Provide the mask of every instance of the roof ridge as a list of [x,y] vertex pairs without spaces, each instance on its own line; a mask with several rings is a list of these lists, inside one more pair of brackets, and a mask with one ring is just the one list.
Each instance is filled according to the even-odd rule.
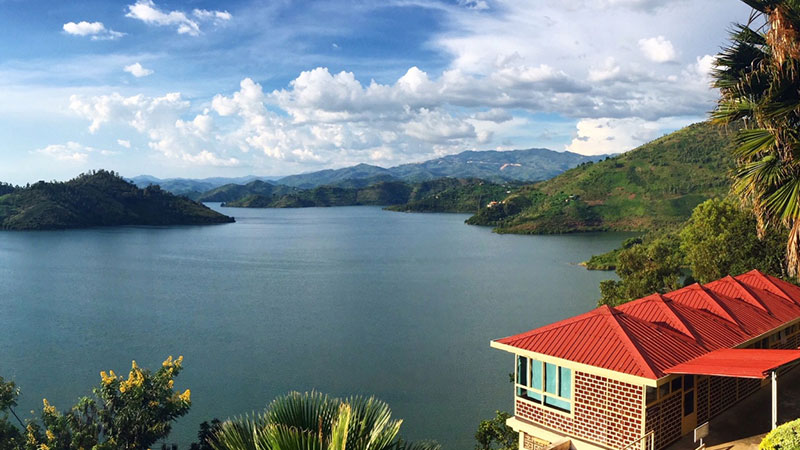
[[757,269],[755,269],[747,273],[753,273],[759,277],[764,280],[770,285],[777,289],[779,293],[778,295],[791,302],[797,305],[800,305],[800,303],[791,296],[770,277],[765,274]]
[[695,283],[700,292],[709,300],[720,309],[725,315],[715,314],[739,326],[739,327],[747,332],[747,330],[743,323],[735,316],[729,307],[722,302],[715,292],[705,286],[698,283]]
[[744,300],[760,309],[761,309],[771,315],[773,315],[772,311],[769,310],[762,300],[754,295],[750,289],[746,284],[732,276],[729,275],[719,281],[725,281],[732,282],[738,288],[740,292],[744,292],[747,297],[752,301]]
[[655,378],[659,378],[653,367],[653,363],[645,356],[645,352],[635,340],[631,338],[630,334],[619,320],[615,316],[618,314],[627,316],[629,315],[605,305],[599,308],[603,316],[614,326],[617,331],[617,335],[628,348],[633,358],[639,362],[646,377]]
[[498,339],[498,341],[509,338],[514,337],[518,338],[527,337],[549,331],[561,328],[579,322],[593,318],[602,314],[599,307],[576,316],[566,318],[525,332]]
[[682,330],[677,330],[683,332],[688,336],[694,339],[703,347],[704,343],[701,337],[677,311],[670,303],[673,303],[673,300],[661,294],[656,294],[660,301],[659,302],[660,308],[667,310],[674,319],[678,321]]

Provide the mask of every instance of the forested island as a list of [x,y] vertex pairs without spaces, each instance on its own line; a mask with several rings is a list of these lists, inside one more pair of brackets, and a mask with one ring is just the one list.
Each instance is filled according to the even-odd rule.
[[161,226],[172,225],[202,225],[234,222],[233,218],[214,211],[202,204],[162,190],[156,185],[141,189],[113,172],[100,170],[84,174],[65,182],[39,182],[23,187],[16,187],[5,184],[0,187],[0,230],[45,230],[110,226],[135,225]]

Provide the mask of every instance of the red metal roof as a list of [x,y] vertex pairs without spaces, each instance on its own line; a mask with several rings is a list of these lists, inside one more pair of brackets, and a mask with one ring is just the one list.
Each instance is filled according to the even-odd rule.
[[800,350],[754,349],[719,349],[665,370],[666,374],[688,374],[718,376],[763,379],[773,370],[800,359]]
[[656,294],[613,308],[604,306],[578,316],[520,334],[497,340],[495,342],[524,350],[651,379],[657,379],[669,374],[667,370],[719,349],[730,349],[762,334],[800,318],[800,287],[755,270],[735,277],[727,277],[704,285],[694,284],[666,294]]

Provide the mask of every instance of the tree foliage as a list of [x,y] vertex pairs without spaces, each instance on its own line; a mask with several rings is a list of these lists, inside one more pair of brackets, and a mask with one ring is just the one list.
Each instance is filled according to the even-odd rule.
[[707,200],[696,208],[680,233],[681,247],[687,265],[694,279],[703,284],[729,275],[736,275],[754,269],[776,276],[784,276],[783,257],[783,244],[786,238],[785,234],[771,230],[760,239],[756,232],[756,218],[752,211],[745,210],[738,204],[730,200],[715,200]]
[[333,398],[317,392],[305,393],[293,392],[275,399],[263,413],[231,419],[223,422],[212,446],[216,450],[410,450],[440,450],[439,444],[425,442],[410,444],[400,439],[398,434],[402,421],[391,419],[391,411],[386,403],[371,397],[352,397],[345,399]]
[[174,379],[182,369],[182,357],[174,360],[170,356],[156,372],[139,368],[134,361],[127,378],[115,375],[113,371],[101,373],[101,384],[93,389],[93,396],[81,398],[73,407],[66,411],[59,411],[44,398],[40,420],[29,420],[24,430],[17,429],[10,424],[7,414],[15,404],[17,393],[12,383],[5,383],[0,378],[0,409],[6,415],[0,419],[0,448],[11,450],[139,450],[148,448],[169,434],[172,422],[187,413],[191,405],[189,389],[180,394],[173,389]]
[[620,277],[620,281],[611,280],[603,281],[600,286],[602,296],[598,304],[602,305],[615,306],[654,293],[663,293],[680,288],[682,257],[680,250],[680,243],[674,235],[670,234],[656,239],[648,244],[638,244],[619,252],[616,269],[616,273]]
[[506,420],[511,417],[509,413],[502,411],[496,411],[494,418],[481,421],[475,435],[476,442],[475,450],[518,450],[518,433],[506,424]]
[[759,231],[763,232],[770,227],[785,227],[790,229],[786,243],[787,270],[790,276],[796,276],[800,267],[800,160],[797,156],[800,151],[800,3],[795,0],[742,0],[754,9],[747,24],[738,24],[731,33],[729,46],[717,56],[714,86],[720,89],[721,97],[712,116],[717,123],[728,124],[743,121],[748,125],[739,131],[734,155],[739,162],[733,187],[735,192],[756,214]]

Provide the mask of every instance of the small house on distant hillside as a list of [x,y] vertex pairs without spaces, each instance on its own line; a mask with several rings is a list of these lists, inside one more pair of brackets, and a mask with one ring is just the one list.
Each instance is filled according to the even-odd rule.
[[604,306],[578,316],[520,334],[492,341],[491,346],[515,354],[514,416],[507,422],[520,436],[519,450],[542,450],[552,446],[585,449],[661,449],[756,391],[773,382],[773,427],[777,419],[776,394],[778,373],[800,358],[800,287],[755,271],[734,277],[727,277],[704,285],[694,284],[664,295],[656,294],[613,308]]

